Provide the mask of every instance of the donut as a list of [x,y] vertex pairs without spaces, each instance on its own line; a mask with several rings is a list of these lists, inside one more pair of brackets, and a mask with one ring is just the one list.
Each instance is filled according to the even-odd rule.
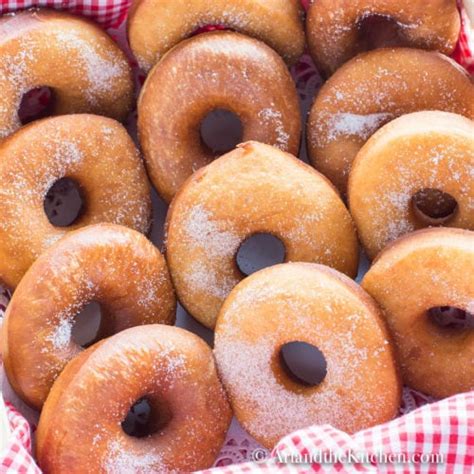
[[[404,234],[431,225],[441,225],[474,230],[474,122],[462,116],[445,112],[432,112],[426,111],[406,115],[394,120],[377,131],[360,150],[353,164],[348,189],[350,208],[360,238],[369,257],[373,258],[390,242]],[[435,201],[432,206],[434,214],[432,219],[427,215],[419,214],[416,197],[424,193],[427,200],[431,193]],[[439,193],[446,193],[453,200],[453,206],[443,214],[443,196]],[[440,206],[440,218],[435,217]]]
[[460,229],[446,228],[422,229],[400,238],[383,251],[363,279],[362,287],[377,300],[383,311],[394,340],[397,357],[405,384],[433,397],[442,398],[474,389],[474,332],[470,329],[442,327],[430,319],[430,312],[436,308],[460,310],[474,318],[474,232]]
[[[306,17],[306,33],[310,53],[319,70],[327,76],[331,75],[344,63],[361,52],[383,46],[404,46],[437,51],[449,55],[454,51],[461,30],[461,21],[455,0],[432,0],[428,2],[381,0],[353,0],[349,2],[342,0],[316,0],[311,5]],[[372,38],[364,34],[364,24],[371,33]]]
[[[71,230],[90,224],[108,222],[124,225],[145,233],[150,228],[151,212],[151,202],[149,185],[144,167],[136,147],[124,128],[115,120],[93,115],[80,114],[49,118],[31,123],[3,141],[0,147],[0,282],[12,288],[16,286],[25,272],[37,257],[54,242]],[[69,227],[56,227],[50,223],[44,209],[45,196],[54,183],[63,177],[71,178],[79,185],[83,202],[83,208],[76,221]]]
[[[48,473],[121,472],[189,472],[210,467],[214,462],[224,441],[232,416],[231,410],[216,371],[212,352],[205,342],[193,334],[180,328],[156,324],[128,329],[92,346],[70,362],[54,384],[40,417],[37,434],[37,455],[40,467]],[[139,438],[127,435],[120,425],[135,402],[144,398],[149,402],[151,436]]]
[[5,15],[0,18],[0,107],[0,139],[6,137],[22,126],[18,114],[23,95],[30,90],[40,87],[50,87],[52,94],[51,113],[55,115],[74,113],[91,113],[108,116],[123,121],[131,109],[133,97],[133,84],[131,70],[125,55],[110,37],[97,26],[87,20],[65,13],[42,10],[29,10],[14,14]]
[[[354,282],[342,274],[325,266],[306,263],[286,263],[261,270],[242,281],[231,292],[221,309],[216,325],[214,349],[218,370],[236,417],[245,429],[266,448],[271,449],[279,439],[291,432],[313,424],[322,425],[327,424],[350,433],[388,421],[396,415],[400,403],[401,387],[394,357],[381,314],[375,302]],[[323,354],[327,367],[326,375],[320,384],[306,387],[290,376],[282,364],[280,350],[284,345],[295,341],[307,343],[317,347]]]
[[303,11],[299,0],[215,0],[211,2],[203,0],[134,0],[129,11],[127,26],[129,44],[141,68],[147,72],[161,59],[166,52],[202,27],[209,25],[223,26],[233,30],[258,39],[266,43],[279,53],[290,64],[295,63],[303,53],[305,44],[305,36],[302,18]]
[[209,328],[213,328],[222,303],[232,289],[244,276],[236,264],[236,255],[242,243],[253,235],[261,233],[271,234],[280,239],[285,248],[285,261],[304,261],[326,264],[355,277],[358,264],[358,244],[352,220],[345,206],[335,190],[326,179],[309,166],[277,148],[255,142],[247,142],[195,173],[178,192],[169,209],[166,224],[166,256],[173,282],[180,301],[195,318]]
[[197,169],[212,161],[217,155],[201,140],[200,125],[207,114],[218,108],[224,108],[233,112],[240,118],[243,129],[243,141],[254,140],[276,146],[293,154],[298,153],[300,143],[301,125],[299,101],[294,83],[285,64],[273,50],[257,40],[233,32],[214,32],[197,36],[181,43],[171,51],[156,65],[147,78],[138,103],[138,131],[149,174],[160,195],[169,202],[184,181]]
[[39,409],[44,402],[53,382],[69,360],[83,349],[71,337],[76,315],[91,301],[101,304],[102,316],[98,337],[106,337],[129,327],[154,323],[173,324],[175,316],[175,297],[164,258],[148,239],[134,230],[112,224],[96,224],[71,232],[44,252],[32,265],[18,286],[6,311],[3,330],[4,342],[4,363],[8,378],[17,394],[32,407]]
[[438,53],[406,48],[381,49],[359,55],[344,65],[323,85],[312,107],[307,127],[307,139],[308,151],[312,164],[335,184],[345,194],[351,165],[360,148],[375,131],[388,122],[404,114],[425,110],[439,110],[460,114],[474,120],[474,86],[466,72],[452,60]]

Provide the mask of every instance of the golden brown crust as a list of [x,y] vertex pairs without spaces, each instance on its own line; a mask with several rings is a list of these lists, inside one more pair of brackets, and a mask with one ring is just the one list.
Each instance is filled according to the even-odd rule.
[[420,2],[392,0],[353,0],[349,2],[345,0],[314,0],[308,12],[306,23],[306,31],[310,52],[319,70],[328,75],[332,74],[344,63],[366,49],[364,42],[360,35],[359,24],[366,18],[376,16],[391,20],[398,25],[398,38],[390,38],[390,44],[377,44],[377,47],[388,46],[403,46],[437,51],[449,55],[453,52],[459,36],[461,25],[460,17],[455,0],[431,0]]
[[190,36],[199,28],[208,25],[222,25],[230,29],[258,39],[266,43],[278,52],[290,64],[295,63],[304,51],[305,37],[302,19],[302,8],[299,0],[241,0],[229,2],[229,0],[195,0],[191,2],[183,0],[135,0],[130,8],[127,25],[129,43],[142,69],[147,72],[162,58],[165,53],[184,39]]
[[[189,472],[210,467],[218,454],[231,420],[232,414],[223,389],[217,375],[211,350],[200,338],[182,329],[158,325],[150,325],[126,330],[90,348],[70,362],[55,383],[40,418],[37,436],[37,454],[40,466],[47,472],[121,472],[128,470],[135,472]],[[148,399],[153,411],[156,405],[170,409],[171,419],[168,424],[150,437],[139,439],[125,435],[120,425],[132,405],[143,396]]]
[[53,90],[52,114],[57,115],[72,113],[93,113],[107,116],[123,121],[131,108],[133,97],[133,85],[131,69],[125,55],[110,37],[93,23],[76,16],[65,13],[42,10],[29,10],[12,15],[7,15],[0,19],[0,113],[0,139],[9,135],[21,126],[18,116],[18,111],[23,94],[34,88],[46,86]]
[[[226,32],[215,32],[203,34],[182,42],[165,55],[149,74],[141,93],[138,104],[138,127],[141,144],[150,176],[160,195],[169,202],[187,177],[196,170],[212,161],[216,156],[202,141],[200,131],[201,123],[208,113],[217,108],[229,109],[241,119],[243,130],[243,141],[254,140],[270,144],[296,155],[300,146],[301,122],[298,97],[294,83],[285,64],[275,52],[263,43],[236,33]],[[175,80],[179,76],[179,85]]]
[[428,318],[427,310],[438,307],[453,307],[474,314],[474,280],[468,276],[474,274],[474,232],[460,229],[438,228],[415,232],[397,240],[381,253],[362,281],[362,286],[381,306],[395,343],[397,356],[405,383],[411,387],[438,398],[442,398],[472,390],[474,386],[474,371],[472,361],[474,357],[474,333],[470,329],[458,330],[439,327]]
[[341,192],[345,193],[352,163],[360,149],[371,135],[386,123],[402,115],[423,110],[439,110],[459,114],[474,120],[474,85],[466,72],[451,59],[438,53],[405,48],[381,49],[359,55],[345,64],[323,85],[312,107],[307,126],[307,147],[312,164],[335,184]]
[[72,232],[43,253],[27,272],[17,288],[7,309],[3,331],[5,348],[4,355],[5,368],[10,382],[19,396],[32,406],[40,409],[54,380],[69,360],[83,349],[72,340],[71,333],[75,315],[89,302],[96,300],[102,307],[101,337],[107,336],[133,326],[154,323],[173,324],[175,316],[175,298],[165,260],[158,250],[142,234],[127,228],[110,224],[98,224]]
[[241,243],[255,233],[270,233],[279,238],[286,247],[286,261],[302,261],[324,263],[353,276],[357,273],[358,255],[357,240],[351,218],[338,194],[325,178],[310,167],[294,157],[275,148],[255,142],[248,142],[195,173],[178,192],[168,212],[166,231],[166,254],[171,273],[180,302],[201,322],[212,329],[223,301],[230,291],[243,277],[235,262],[235,256]]
[[[13,288],[18,284],[22,276],[37,257],[53,243],[70,231],[91,224],[106,222],[124,225],[144,233],[149,229],[151,217],[151,201],[149,184],[139,152],[124,127],[114,120],[94,115],[79,114],[50,118],[35,122],[21,129],[0,144],[0,213],[2,217],[0,224],[0,281]],[[44,210],[44,199],[50,187],[58,180],[65,177],[73,179],[80,187],[84,200],[84,211],[70,227],[55,227],[49,221]]]
[[[280,438],[295,430],[314,424],[329,424],[348,432],[354,432],[387,421],[396,415],[401,396],[401,385],[394,356],[380,310],[370,296],[348,278],[336,271],[320,265],[304,263],[288,263],[267,268],[248,277],[233,289],[220,311],[216,328],[215,354],[219,372],[227,391],[236,416],[249,433],[270,450]],[[321,383],[314,387],[305,387],[290,379],[279,362],[279,351],[282,345],[294,341],[305,342],[318,347],[326,359],[327,375]]]
[[472,179],[472,171],[474,167],[474,122],[462,116],[444,112],[419,112],[405,115],[389,123],[376,132],[360,150],[352,166],[348,190],[351,213],[357,226],[359,235],[369,257],[373,258],[389,243],[404,234],[427,226],[430,221],[421,219],[415,211],[412,199],[417,192],[426,189],[434,189],[447,193],[456,200],[457,206],[453,216],[444,222],[445,226],[474,230],[474,215],[471,202],[474,195],[474,183]]

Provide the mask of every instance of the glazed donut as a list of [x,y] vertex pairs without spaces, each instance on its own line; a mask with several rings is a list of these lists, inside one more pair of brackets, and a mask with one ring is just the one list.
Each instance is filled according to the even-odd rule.
[[[394,358],[379,309],[369,296],[347,277],[327,267],[305,263],[288,263],[267,268],[252,275],[237,285],[226,300],[219,314],[215,335],[215,354],[218,370],[227,392],[236,417],[245,429],[266,448],[271,449],[280,438],[296,430],[314,424],[329,424],[346,432],[352,433],[387,421],[395,416],[400,403],[401,389]],[[295,341],[308,343],[319,348],[327,363],[327,374],[318,386],[304,386],[289,376],[279,359],[281,346]]]
[[[37,436],[37,453],[39,464],[46,473],[61,473],[108,472],[113,473],[136,472],[190,472],[211,467],[223,443],[232,415],[225,393],[218,378],[212,353],[205,342],[193,334],[180,328],[156,325],[128,329],[96,344],[71,361],[56,381],[46,402],[39,422]],[[151,408],[151,422],[155,432],[148,437],[138,438],[127,435],[120,426],[129,409],[138,400],[147,398]]]
[[303,11],[299,0],[215,0],[211,1],[197,0],[190,2],[186,0],[134,0],[129,12],[127,25],[129,44],[141,68],[147,72],[161,59],[166,52],[205,25],[221,25],[263,41],[273,48],[290,64],[295,63],[303,53],[305,44],[305,36],[302,18]]
[[93,113],[123,120],[131,108],[133,97],[133,84],[131,70],[125,55],[110,37],[93,23],[78,17],[64,13],[40,10],[29,10],[16,14],[0,17],[0,111],[0,138],[5,137],[21,127],[18,112],[23,95],[31,89],[44,86],[51,88],[53,97],[52,110],[53,115],[75,113]]
[[382,308],[395,342],[397,356],[405,383],[415,389],[438,398],[446,397],[474,389],[474,331],[467,329],[452,329],[439,327],[429,316],[429,310],[440,307],[455,308],[474,315],[474,233],[466,230],[443,228],[423,230],[407,235],[396,241],[381,253],[362,281],[362,287],[375,298]]
[[[437,51],[449,55],[454,51],[459,35],[461,27],[460,17],[455,0],[431,0],[427,2],[383,0],[354,0],[350,2],[343,0],[317,0],[312,3],[307,15],[306,31],[310,53],[319,70],[328,76],[333,73],[344,63],[359,53],[375,47],[392,46],[404,46]],[[390,21],[396,25],[396,34],[391,34],[391,28],[381,25],[385,32],[375,39],[375,45],[361,34],[364,22],[371,19],[382,19]]]
[[358,263],[358,245],[351,217],[337,193],[327,180],[313,169],[290,155],[270,146],[249,141],[195,173],[178,192],[169,209],[166,226],[166,255],[172,278],[180,301],[194,317],[209,328],[214,327],[219,309],[230,291],[244,276],[238,269],[235,259],[240,246],[247,238],[259,233],[269,233],[279,238],[286,248],[285,261],[303,261],[327,264],[352,276],[356,275]]
[[6,372],[9,380],[18,395],[31,406],[39,409],[44,402],[53,382],[69,360],[83,350],[72,338],[71,333],[75,317],[89,302],[94,301],[101,305],[102,319],[98,337],[105,337],[132,326],[155,323],[173,324],[175,316],[175,298],[165,260],[158,250],[141,234],[128,228],[111,224],[96,224],[70,233],[43,253],[30,268],[18,286],[6,311],[3,331],[4,339],[4,360]]
[[185,180],[197,169],[212,161],[216,156],[201,140],[200,125],[208,113],[217,108],[224,108],[232,111],[241,119],[243,126],[243,141],[255,140],[275,146],[297,155],[300,143],[301,123],[299,103],[295,85],[283,61],[273,50],[257,40],[233,32],[215,32],[197,36],[181,43],[171,51],[155,67],[149,75],[142,90],[138,105],[138,125],[140,140],[149,173],[155,186],[162,197],[170,201]]
[[[151,215],[150,191],[145,169],[135,145],[123,127],[114,120],[94,115],[70,115],[40,120],[26,126],[1,143],[0,151],[0,281],[12,288],[16,286],[27,269],[42,252],[67,232],[89,224],[108,222],[124,225],[145,233],[149,230]],[[83,211],[70,227],[55,227],[49,221],[44,210],[44,198],[54,182],[65,177],[75,180],[80,187],[84,202]]]
[[[474,187],[473,173],[474,167],[474,122],[462,116],[444,112],[419,112],[400,117],[386,125],[373,135],[360,151],[353,164],[348,187],[350,207],[361,240],[369,257],[374,258],[388,243],[404,234],[429,225],[443,224],[447,226],[474,230],[474,209],[473,205]],[[428,196],[430,189],[449,194],[458,203],[455,212],[447,212],[447,219],[425,219],[418,212],[415,197],[420,191]]]
[[406,48],[381,49],[360,55],[342,66],[322,87],[313,105],[308,122],[307,137],[308,150],[312,164],[330,179],[341,191],[345,192],[352,162],[362,146],[375,131],[386,123],[401,115],[422,110],[441,110],[459,114],[474,119],[474,86],[466,72],[452,60],[438,53]]

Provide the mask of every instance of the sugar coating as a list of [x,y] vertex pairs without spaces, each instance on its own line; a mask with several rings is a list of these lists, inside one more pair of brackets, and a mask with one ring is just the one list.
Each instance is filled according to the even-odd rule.
[[203,252],[211,258],[201,259],[190,264],[189,269],[184,275],[186,284],[195,290],[199,290],[221,299],[225,298],[234,286],[238,283],[238,279],[229,277],[222,279],[219,274],[219,269],[215,268],[211,259],[233,259],[241,241],[239,235],[231,230],[221,230],[221,228],[232,228],[231,222],[222,222],[216,221],[211,212],[199,204],[191,208],[183,224],[184,234],[190,246],[196,253]]
[[219,225],[212,218],[212,214],[202,205],[198,204],[191,209],[184,223],[185,232],[190,240],[196,247],[205,248],[209,255],[217,257],[224,257],[232,255],[240,242],[240,237],[231,231],[224,230],[220,230]]
[[285,126],[282,119],[282,115],[280,111],[274,109],[274,103],[272,103],[270,108],[266,108],[261,110],[258,115],[261,119],[267,122],[275,124],[273,125],[277,133],[277,137],[275,145],[277,147],[284,151],[288,149],[288,146],[290,137],[289,133],[285,130]]
[[[474,173],[474,140],[470,156],[457,145],[448,141],[433,144],[429,149],[420,142],[416,147],[410,147],[410,157],[403,155],[404,144],[401,139],[399,145],[400,156],[395,152],[387,162],[389,169],[384,166],[371,165],[371,173],[377,173],[372,187],[366,190],[360,198],[364,213],[371,224],[371,238],[380,249],[399,237],[423,226],[412,215],[412,199],[416,192],[423,189],[449,190],[453,194],[463,214],[467,216],[474,214],[474,190],[472,184]],[[369,164],[365,165],[361,162],[362,169],[358,174],[358,180],[364,180],[363,171]],[[465,225],[469,225],[469,219],[465,218]],[[359,181],[354,181],[355,189]],[[395,163],[395,167],[390,166]]]
[[[454,48],[452,30],[445,23],[451,23],[452,11],[446,10],[447,17],[443,18],[434,26],[432,21],[435,6],[429,7],[422,13],[416,8],[412,11],[410,7],[398,10],[389,15],[377,1],[362,4],[355,2],[342,8],[337,8],[328,1],[323,1],[314,6],[314,13],[311,18],[314,31],[309,30],[310,43],[320,60],[330,63],[339,62],[348,49],[355,54],[361,52],[361,48],[355,48],[360,30],[360,26],[363,21],[374,16],[382,17],[395,25],[404,37],[404,42],[410,42],[412,47],[417,47],[425,49],[442,51],[446,53]],[[323,10],[329,9],[329,13],[325,11],[323,15],[318,14]]]
[[[34,259],[60,238],[67,230],[52,227],[48,222],[43,206],[44,198],[53,184],[61,178],[80,176],[76,181],[84,192],[86,211],[83,217],[89,224],[100,221],[130,226],[142,232],[149,230],[150,204],[144,191],[148,188],[143,165],[137,150],[129,142],[125,131],[102,123],[100,119],[77,115],[78,126],[89,123],[93,128],[88,135],[74,130],[74,121],[70,116],[62,123],[61,117],[38,125],[47,137],[38,144],[40,135],[35,129],[28,144],[27,138],[28,130],[14,137],[2,149],[0,171],[0,208],[3,216],[0,222],[0,235],[10,256],[30,254]],[[103,186],[96,195],[100,200],[100,213],[86,210],[93,204],[97,208],[99,203],[89,201],[89,178],[92,182],[95,175],[88,175],[96,168],[96,163],[100,163],[101,172],[104,177]],[[38,229],[36,233],[24,230],[32,226]],[[25,146],[20,147],[21,140],[26,140]],[[127,147],[120,151],[120,143]],[[119,161],[124,166],[116,166]]]
[[[72,455],[75,462],[83,461],[89,470],[94,469],[110,473],[185,472],[177,469],[175,465],[203,467],[204,460],[208,463],[209,450],[216,451],[230,419],[230,410],[223,390],[218,380],[211,351],[196,337],[177,328],[153,325],[146,328],[133,328],[112,337],[91,353],[77,372],[70,372],[57,406],[51,412],[47,428],[53,440],[61,440],[57,454],[58,459],[71,459],[71,447],[80,442]],[[149,437],[138,440],[126,435],[121,428],[121,423],[128,408],[141,396],[169,404],[173,416],[171,423]],[[88,416],[92,405],[97,407],[95,415]],[[187,410],[182,406],[186,399],[189,405]]]
[[151,452],[147,454],[143,454],[137,455],[127,450],[121,444],[119,440],[114,440],[109,442],[105,461],[103,465],[105,472],[112,474],[116,473],[125,474],[146,474],[152,472],[171,472],[162,465],[162,458],[159,454]]
[[72,53],[78,55],[78,62],[77,67],[82,67],[86,74],[88,81],[88,86],[85,92],[88,99],[91,104],[96,103],[98,97],[109,90],[115,81],[122,78],[127,75],[128,71],[126,62],[119,61],[116,53],[106,48],[86,40],[80,36],[79,31],[61,31],[55,35],[58,47],[63,48],[66,55]]
[[[136,25],[131,20],[131,29],[130,42],[135,55],[141,68],[147,71],[162,58],[165,53],[178,43],[203,27],[210,25],[222,25],[228,28],[259,39],[270,45],[285,59],[293,59],[302,53],[303,33],[299,15],[302,11],[296,3],[290,2],[278,2],[274,5],[266,0],[247,0],[234,4],[224,1],[205,2],[205,1],[194,2],[179,9],[174,8],[171,1],[162,2],[152,10],[148,9],[137,13]],[[169,21],[156,21],[151,24],[153,35],[146,35],[137,27],[145,21],[144,12],[156,18],[166,15]],[[285,23],[284,31],[273,31],[270,25],[276,13]],[[293,41],[288,41],[288,35],[292,36]]]
[[352,113],[336,113],[330,117],[328,128],[327,141],[330,142],[336,139],[340,136],[355,135],[364,140],[368,138],[384,123],[385,123],[392,118],[392,114],[388,113],[378,113],[365,115],[361,115]]
[[[0,102],[0,138],[8,136],[21,126],[17,113],[23,95],[31,89],[41,86],[47,86],[63,88],[74,87],[75,91],[70,90],[70,94],[79,92],[91,111],[103,106],[104,97],[108,96],[111,90],[115,90],[117,82],[122,83],[129,79],[129,66],[118,48],[112,50],[108,38],[88,36],[78,29],[77,25],[72,25],[69,30],[59,28],[52,22],[50,28],[39,33],[34,29],[23,34],[8,38],[0,46],[0,87],[6,92]],[[44,77],[44,63],[49,57],[54,61],[61,57],[61,67],[68,67],[74,77],[74,84],[65,84],[63,77],[55,77],[51,70],[51,78]],[[7,48],[12,48],[13,52],[7,52]],[[55,48],[50,52],[51,45]]]
[[[380,415],[375,408],[386,403],[383,386],[367,386],[366,364],[377,367],[381,371],[390,370],[391,359],[388,341],[380,331],[372,313],[361,305],[350,305],[353,310],[347,309],[347,294],[334,287],[323,277],[311,290],[307,286],[301,291],[297,276],[290,283],[286,277],[279,278],[275,269],[273,278],[258,278],[254,275],[252,282],[237,288],[222,311],[216,336],[215,353],[220,373],[232,399],[237,416],[251,434],[259,438],[275,438],[312,424],[330,424],[351,431],[359,421],[352,420],[354,410],[363,413],[367,425],[377,422]],[[327,376],[317,389],[308,389],[299,393],[291,391],[283,385],[274,372],[272,362],[282,343],[296,340],[310,341],[319,347],[327,360]],[[373,335],[365,347],[357,337],[357,333],[373,328]],[[315,300],[321,304],[325,320],[319,320],[314,308]],[[300,278],[310,278],[303,274]],[[265,332],[258,329],[265,327]]]
[[470,94],[469,82],[463,71],[450,59],[436,53],[400,48],[374,51],[352,59],[324,85],[313,106],[308,137],[313,160],[319,164],[326,173],[347,177],[357,152],[373,133],[388,122],[402,115],[420,110],[443,110],[465,115],[469,117],[473,115],[472,102],[465,97]]

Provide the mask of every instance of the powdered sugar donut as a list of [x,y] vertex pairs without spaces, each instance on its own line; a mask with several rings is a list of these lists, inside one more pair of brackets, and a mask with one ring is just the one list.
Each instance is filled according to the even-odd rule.
[[[373,135],[360,151],[352,167],[349,184],[349,197],[351,213],[357,226],[359,235],[369,257],[374,258],[388,243],[406,233],[431,225],[441,225],[474,230],[474,121],[458,115],[444,112],[419,112],[400,117],[386,125]],[[419,214],[416,196],[425,198],[428,215]],[[446,193],[454,200],[452,206],[445,204],[441,193]]]
[[3,331],[4,337],[4,362],[8,379],[19,396],[30,405],[38,409],[42,406],[54,381],[69,360],[76,356],[82,349],[72,338],[71,333],[75,315],[89,302],[94,301],[100,304],[102,309],[102,319],[98,337],[105,337],[132,326],[155,323],[173,324],[175,316],[175,297],[164,258],[156,248],[142,234],[127,228],[111,224],[97,224],[70,233],[42,254],[27,272],[14,293],[6,312]]
[[180,301],[196,319],[212,329],[221,305],[231,290],[244,276],[237,267],[235,259],[240,246],[246,239],[257,233],[269,233],[279,238],[285,247],[285,261],[322,262],[355,277],[358,263],[358,244],[351,218],[340,197],[327,180],[313,169],[290,155],[270,146],[249,141],[195,173],[179,191],[172,203],[167,217],[166,254],[174,284]]
[[92,23],[82,18],[64,13],[41,10],[30,10],[0,17],[0,111],[0,139],[12,133],[21,126],[18,112],[23,95],[31,89],[46,86],[52,89],[52,111],[53,115],[73,113],[94,113],[111,117],[120,120],[124,120],[131,107],[133,96],[133,85],[130,67],[125,55],[108,35]]
[[273,145],[294,154],[298,153],[301,131],[301,122],[298,98],[294,83],[285,64],[273,50],[257,40],[233,32],[215,32],[197,36],[181,43],[166,55],[155,67],[149,75],[142,90],[138,106],[138,125],[140,140],[150,176],[160,195],[169,201],[188,177],[196,170],[216,158],[216,154],[203,142],[200,132],[200,125],[208,113],[217,108],[231,110],[240,118],[243,130],[243,141],[254,140]]
[[[151,203],[149,186],[144,167],[136,147],[124,128],[114,120],[94,115],[78,114],[45,119],[26,126],[2,142],[0,149],[0,252],[0,281],[13,289],[36,258],[53,243],[68,232],[88,224],[108,222],[124,225],[142,232],[148,231],[151,218]],[[80,187],[84,203],[82,212],[70,227],[56,227],[50,223],[44,209],[44,200],[48,191],[55,182],[64,177],[74,180]]]
[[[360,52],[377,47],[396,46],[406,46],[437,51],[449,55],[453,52],[459,36],[461,25],[460,17],[455,0],[432,0],[428,2],[403,2],[388,0],[357,0],[349,2],[342,0],[317,0],[312,3],[307,15],[306,30],[310,52],[319,70],[328,75],[334,72],[345,62]],[[363,37],[364,22],[369,21],[366,27],[374,32],[375,22],[370,23],[371,19],[390,21],[396,26],[396,31],[391,31],[390,24],[380,25],[381,31],[373,38]]]
[[[61,473],[107,472],[111,473],[140,472],[170,473],[189,472],[211,467],[223,443],[232,415],[226,396],[217,376],[212,352],[205,342],[193,334],[179,328],[159,325],[149,325],[126,330],[89,348],[69,363],[54,385],[41,414],[37,435],[37,453],[39,464],[46,472]],[[123,431],[121,424],[136,401],[145,398],[150,406],[150,436],[139,438],[130,436]]]
[[302,19],[302,8],[299,0],[240,0],[236,1],[220,0],[207,1],[203,0],[195,0],[191,2],[184,0],[134,0],[128,14],[128,37],[131,48],[135,55],[141,68],[147,72],[158,62],[167,51],[200,28],[207,25],[221,25],[263,41],[273,48],[289,63],[294,63],[303,54],[305,37]]
[[413,388],[438,399],[474,390],[474,331],[467,327],[458,329],[439,326],[429,315],[435,309],[463,311],[469,314],[473,323],[474,306],[474,232],[458,229],[439,228],[422,230],[405,236],[396,241],[382,252],[362,281],[363,288],[376,299],[382,308],[395,342],[397,355],[402,371],[404,382]]
[[[351,280],[338,272],[320,265],[300,263],[290,263],[271,267],[255,273],[237,285],[226,300],[219,314],[215,336],[215,353],[218,369],[237,419],[254,438],[270,450],[280,438],[296,430],[314,424],[321,425],[328,424],[350,433],[388,421],[396,415],[401,396],[401,388],[393,355],[379,309],[370,297]],[[317,346],[324,356],[327,366],[326,376],[319,385],[308,387],[296,382],[289,375],[279,360],[281,347],[295,340]]]
[[346,192],[347,183],[352,162],[362,146],[378,128],[401,115],[422,110],[441,110],[459,114],[474,119],[474,86],[466,72],[452,60],[438,53],[406,48],[381,49],[359,55],[340,68],[322,87],[312,108],[308,122],[307,137],[308,150],[312,164],[330,179],[342,192]]

